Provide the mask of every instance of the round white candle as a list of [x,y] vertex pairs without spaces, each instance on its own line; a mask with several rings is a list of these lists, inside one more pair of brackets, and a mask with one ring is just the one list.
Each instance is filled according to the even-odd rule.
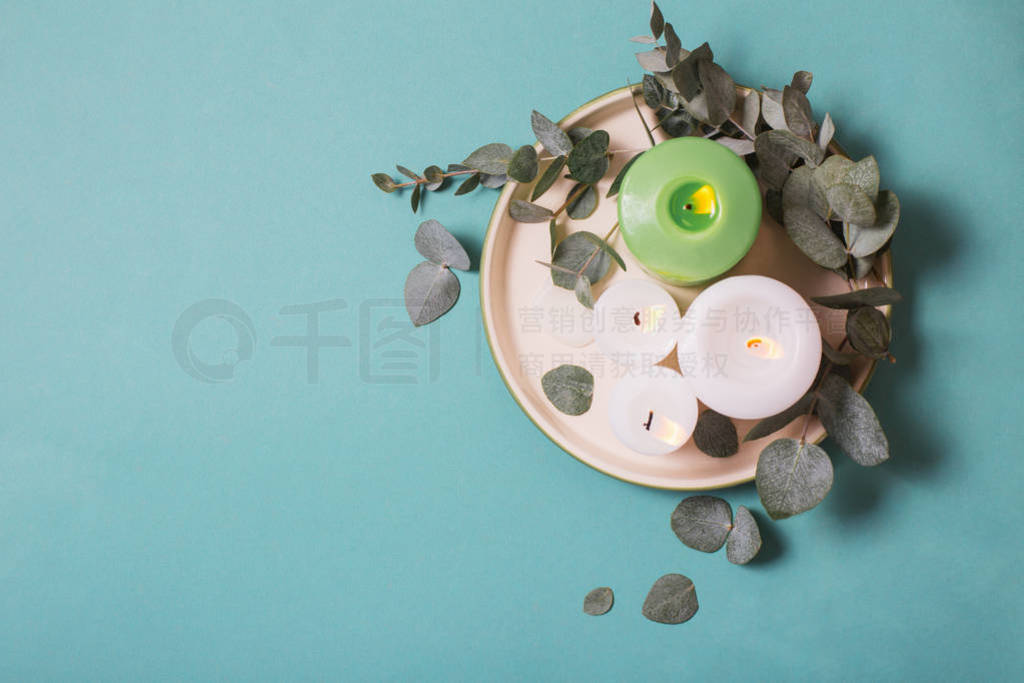
[[584,347],[594,340],[593,325],[593,311],[579,303],[574,292],[554,285],[548,276],[546,282],[537,292],[533,301],[539,320],[539,324],[542,330],[564,344],[574,347]]
[[660,455],[670,453],[681,447],[690,438],[698,417],[697,399],[692,389],[679,373],[664,367],[655,366],[643,369],[638,375],[628,376],[617,383],[610,396],[609,409],[610,424],[617,438],[625,445],[636,452],[649,455]]
[[758,419],[776,414],[795,403],[810,387],[818,370],[821,356],[821,335],[816,319],[804,299],[793,289],[781,282],[764,276],[746,275],[723,279],[704,290],[692,303],[683,318],[678,350],[679,366],[699,399],[709,407],[727,416],[744,419]]
[[645,280],[627,280],[612,285],[599,297],[594,308],[594,334],[601,351],[612,360],[623,365],[636,367],[653,365],[666,357],[675,345],[680,328],[681,320],[677,303],[668,292],[653,282]]

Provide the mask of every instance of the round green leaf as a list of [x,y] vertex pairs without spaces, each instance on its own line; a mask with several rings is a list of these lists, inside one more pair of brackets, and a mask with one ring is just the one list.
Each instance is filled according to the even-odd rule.
[[[581,193],[567,205],[566,212],[570,218],[577,219],[584,219],[590,216],[596,210],[598,199],[598,193],[593,185],[588,185]],[[577,184],[569,190],[568,196],[571,196],[581,188],[583,184]]]
[[464,165],[490,175],[505,175],[514,152],[511,147],[503,143],[491,143],[481,147],[476,150],[463,161]]
[[404,291],[406,308],[414,325],[420,326],[431,322],[450,310],[457,300],[460,292],[460,286],[458,280],[449,268],[430,262],[421,262],[411,271],[407,278]]
[[823,500],[831,488],[833,481],[833,466],[826,452],[818,446],[808,443],[801,444],[796,439],[785,438],[772,441],[761,453],[757,464],[755,480],[758,494],[769,516],[775,520],[787,518],[813,508]]
[[850,223],[873,225],[876,217],[874,205],[869,197],[855,185],[848,183],[840,183],[826,188],[826,198],[831,208],[840,218]]
[[750,511],[745,506],[738,506],[733,523],[733,527],[727,539],[727,557],[730,562],[740,565],[747,564],[756,556],[762,546],[762,540],[757,523]]
[[597,616],[606,614],[612,608],[614,600],[614,595],[612,590],[608,587],[599,587],[592,590],[585,596],[583,604],[583,612],[588,615]]
[[435,191],[441,187],[445,179],[444,173],[440,167],[435,165],[431,165],[426,168],[423,175],[427,182],[425,185],[425,189],[429,191]]
[[[573,273],[577,273],[589,259],[589,264],[582,274],[592,283],[600,282],[610,267],[611,257],[581,230],[570,234],[558,243],[552,256],[552,264],[567,269]],[[551,273],[554,284],[565,289],[574,289],[576,285],[576,277],[572,274],[553,269]],[[590,234],[600,240],[599,236]]]
[[511,217],[518,222],[527,223],[534,223],[547,222],[553,217],[553,213],[545,207],[521,200],[517,199],[513,199],[510,204],[509,211]]
[[593,388],[594,382],[592,374],[584,368],[574,365],[563,364],[549,371],[542,376],[541,383],[543,391],[548,399],[559,411],[572,416],[581,415],[589,410],[593,397]]
[[465,271],[470,269],[470,260],[468,254],[456,238],[437,221],[432,218],[420,224],[414,238],[414,242],[418,252],[433,263],[440,265],[445,265]]
[[782,204],[783,208],[799,206],[809,208],[817,215],[823,219],[827,216],[828,207],[824,192],[813,180],[814,171],[805,165],[795,169],[789,174],[782,191]]
[[728,502],[718,497],[703,495],[689,497],[680,502],[671,515],[671,528],[680,541],[689,547],[709,553],[719,550],[725,542],[732,527],[732,512]]
[[845,379],[830,373],[823,379],[818,391],[819,398],[816,410],[829,435],[849,457],[862,466],[875,466],[885,461],[890,457],[888,441],[874,411],[865,398],[855,391]]
[[693,617],[699,607],[693,582],[686,576],[678,574],[665,574],[654,583],[645,600],[642,609],[642,614],[648,619],[657,623],[672,624],[684,623]]
[[852,161],[844,156],[836,155],[831,155],[826,158],[818,167],[813,170],[813,179],[820,189],[823,194],[827,188],[840,183],[845,182],[846,173],[853,165]]
[[699,417],[693,433],[694,442],[701,451],[712,457],[720,458],[732,456],[737,452],[739,447],[737,431],[731,419],[711,409],[706,409]]
[[847,262],[847,256],[842,242],[832,231],[826,223],[809,208],[801,206],[795,206],[784,210],[784,219],[786,231],[792,240],[809,258],[822,267],[833,269],[842,267]]
[[846,323],[846,331],[851,345],[856,351],[875,359],[887,357],[891,334],[889,322],[885,315],[876,308],[869,306],[863,306],[852,310],[848,313]]
[[867,257],[884,247],[892,236],[899,221],[900,211],[899,201],[895,193],[887,190],[879,193],[876,205],[876,220],[873,226],[865,226],[852,222],[849,227],[850,253],[856,257]]
[[880,178],[879,169],[876,159],[872,156],[868,156],[852,165],[846,172],[845,181],[846,182],[854,185],[867,195],[870,200],[874,202],[878,194]]
[[598,182],[607,170],[609,163],[606,155],[609,142],[609,134],[601,129],[593,132],[574,146],[567,159],[570,176],[578,182],[586,184],[593,184]]
[[517,150],[513,155],[508,166],[507,175],[518,182],[527,183],[531,182],[536,178],[538,171],[538,156],[534,147],[529,145],[524,145]]

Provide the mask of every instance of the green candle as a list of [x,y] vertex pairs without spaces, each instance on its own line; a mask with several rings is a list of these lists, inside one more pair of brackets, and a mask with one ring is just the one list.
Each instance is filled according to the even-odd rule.
[[621,185],[618,202],[620,229],[628,248],[648,272],[671,284],[692,285],[712,279],[729,270],[748,252],[756,237],[761,218],[762,202],[756,179],[744,161],[731,150],[716,142],[699,137],[681,137],[662,142],[640,156],[628,171]]

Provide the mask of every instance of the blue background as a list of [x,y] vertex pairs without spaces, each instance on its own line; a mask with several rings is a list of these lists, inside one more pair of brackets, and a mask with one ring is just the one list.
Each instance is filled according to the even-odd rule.
[[[411,236],[422,218],[439,217],[477,256],[495,193],[430,195],[420,216],[370,185],[369,172],[457,161],[485,141],[530,142],[531,107],[556,117],[640,74],[627,39],[647,28],[645,2],[515,3],[4,3],[0,9],[0,320],[0,677],[7,679],[237,678],[626,680],[681,677],[831,679],[1014,678],[1022,667],[1021,457],[1021,123],[1024,13],[1020,2],[764,2],[663,3],[687,47],[709,39],[720,62],[741,82],[781,86],[801,67],[817,74],[810,97],[818,116],[831,111],[841,140],[854,156],[874,153],[904,209],[895,247],[898,285],[909,299],[895,311],[897,365],[880,368],[868,392],[892,440],[892,461],[862,470],[835,450],[836,486],[819,509],[780,523],[767,522],[750,484],[723,493],[758,512],[767,542],[760,562],[743,568],[681,546],[667,524],[681,494],[642,489],[601,475],[564,454],[531,425],[504,389],[480,332],[477,273],[460,274],[463,298],[436,327],[434,381],[428,354],[416,362],[416,385],[373,381],[373,350],[363,343],[360,313],[405,319],[393,302],[417,256]],[[171,329],[185,308],[210,297],[230,300],[249,313],[256,331],[256,352],[227,384],[202,383],[184,373],[171,354]],[[318,383],[308,383],[303,350],[270,346],[272,337],[304,333],[304,317],[280,314],[284,306],[344,298],[348,308],[322,314],[323,333],[347,336],[351,346],[322,349]],[[694,621],[674,628],[647,622],[638,611],[651,582],[672,570],[692,576],[702,605]],[[230,328],[208,321],[194,334],[198,351],[216,356],[235,342]],[[581,614],[582,596],[598,584],[614,587],[617,605],[601,619]]]

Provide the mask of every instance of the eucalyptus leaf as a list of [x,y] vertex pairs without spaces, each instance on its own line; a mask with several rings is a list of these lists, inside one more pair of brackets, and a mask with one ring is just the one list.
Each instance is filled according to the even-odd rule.
[[783,97],[782,101],[787,127],[791,132],[800,137],[811,141],[814,128],[814,123],[810,103],[802,91],[787,85],[783,90]]
[[556,219],[552,218],[549,223],[549,230],[550,246],[549,253],[553,255],[558,242],[558,228]]
[[580,304],[589,309],[593,309],[594,305],[594,300],[589,279],[585,275],[581,275],[577,278],[574,290],[576,297]]
[[823,500],[831,488],[833,481],[833,467],[827,453],[817,445],[800,442],[794,439],[782,438],[772,442],[762,450],[757,463],[755,481],[758,494],[769,516],[775,520],[787,518],[813,508]]
[[407,168],[401,165],[396,165],[396,169],[403,175],[413,180],[419,180],[420,176],[414,172]]
[[748,432],[744,438],[744,442],[760,439],[770,435],[785,427],[796,419],[809,414],[813,400],[813,396],[809,391],[790,407],[775,415],[764,418],[754,425]]
[[882,249],[892,236],[898,223],[900,214],[900,207],[898,197],[892,192],[887,190],[879,193],[875,207],[876,213],[876,220],[873,226],[863,226],[855,222],[849,225],[849,249],[852,256],[859,257],[866,257]]
[[568,157],[567,162],[570,176],[578,182],[586,184],[593,184],[598,182],[607,170],[609,163],[606,155],[609,142],[609,134],[601,129],[593,132],[574,146]]
[[715,126],[719,126],[727,120],[735,105],[736,91],[734,82],[725,70],[716,64],[708,60],[700,60],[698,64],[698,73],[706,100],[709,115],[708,122]]
[[479,173],[472,173],[459,185],[454,194],[457,196],[469,193],[476,189],[480,183],[481,177]]
[[812,297],[811,301],[832,309],[852,309],[864,306],[879,306],[893,304],[902,300],[902,296],[894,289],[887,287],[874,287],[856,290],[836,295]]
[[657,40],[653,37],[648,35],[639,35],[630,38],[631,43],[632,42],[647,44],[656,44]]
[[666,64],[670,69],[679,62],[681,53],[681,43],[671,23],[664,24],[664,36],[666,44]]
[[794,206],[789,208],[784,208],[784,218],[785,228],[790,238],[809,258],[822,267],[833,269],[842,267],[847,261],[845,249],[841,241],[824,221],[810,209],[802,206]]
[[827,150],[829,144],[834,136],[835,130],[835,126],[829,112],[826,114],[818,133],[818,145],[823,151]]
[[826,188],[826,198],[834,213],[846,222],[873,225],[876,218],[875,208],[870,198],[858,187],[849,183],[840,183]]
[[656,2],[651,2],[651,12],[649,24],[652,35],[654,39],[658,39],[664,30],[665,26],[664,18],[662,13]]
[[647,71],[654,72],[665,72],[671,70],[666,61],[666,52],[664,48],[659,47],[651,50],[635,53],[635,57],[642,68]]
[[470,267],[470,260],[466,251],[454,236],[439,222],[432,218],[420,224],[413,239],[418,252],[430,261],[438,265],[445,265],[460,270],[467,271]]
[[489,175],[506,175],[509,163],[514,153],[514,149],[503,143],[491,143],[478,148],[462,162],[467,166]]
[[536,184],[531,194],[531,202],[536,200],[541,196],[557,181],[566,162],[566,156],[562,155],[552,160]]
[[585,126],[576,126],[568,130],[568,135],[573,145],[577,144],[595,131]]
[[851,160],[843,156],[836,154],[827,157],[813,172],[813,179],[820,189],[824,193],[827,188],[844,182],[846,174],[853,165]]
[[739,156],[745,156],[754,152],[754,141],[747,139],[738,139],[724,136],[715,139],[715,141],[730,149]]
[[593,387],[594,383],[592,374],[584,368],[575,365],[563,364],[549,371],[542,376],[541,385],[546,397],[560,412],[573,416],[581,415],[589,410],[593,397]]
[[623,271],[627,270],[625,262],[616,250],[605,240],[591,232],[582,231],[577,233],[592,243],[613,259]]
[[[687,55],[677,64],[672,69],[672,80],[679,95],[692,106],[695,99],[702,87],[699,71],[699,65],[701,61],[713,61],[713,54],[707,41]],[[703,107],[706,111],[706,102]]]
[[676,111],[670,112],[663,110],[659,110],[657,114],[662,129],[669,135],[673,137],[681,137],[691,134],[696,124],[696,119],[688,112],[685,109],[681,108]]
[[809,166],[816,166],[821,163],[825,153],[814,143],[799,137],[791,131],[785,130],[770,130],[759,135],[756,139],[758,150],[759,160],[762,154],[761,149],[770,150],[780,150],[789,154],[791,158],[801,157]]
[[736,110],[733,116],[733,121],[742,132],[752,139],[756,136],[756,130],[761,108],[760,94],[756,90],[748,89],[744,95],[736,104]]
[[822,339],[822,352],[825,358],[834,365],[847,366],[858,357],[858,354],[842,352],[833,348],[825,339]]
[[582,273],[593,283],[599,282],[607,272],[610,266],[611,259],[609,255],[592,241],[592,238],[601,238],[589,232],[589,238],[585,231],[578,231],[570,234],[558,243],[552,257],[552,264],[570,272],[563,272],[553,268],[551,272],[553,284],[566,289],[574,289],[576,284],[575,274],[580,272],[584,263],[590,262]]
[[612,590],[608,587],[599,587],[592,590],[585,596],[583,604],[583,613],[593,616],[598,616],[606,614],[612,608],[614,601],[614,595]]
[[824,219],[828,213],[828,205],[824,192],[813,180],[813,170],[807,166],[800,166],[792,171],[789,175],[782,190],[782,205],[783,209],[798,207],[805,207],[810,209],[818,216]]
[[426,168],[423,174],[427,181],[424,188],[429,191],[436,191],[443,185],[445,178],[444,173],[440,167],[435,165],[431,165]]
[[410,199],[411,209],[414,214],[417,211],[420,203],[421,195],[421,191],[422,185],[417,183],[413,189]]
[[877,198],[880,180],[880,175],[878,165],[876,160],[873,156],[869,156],[852,165],[846,172],[845,181],[846,182],[854,185],[867,195],[870,201],[874,202]]
[[509,213],[512,218],[517,221],[523,223],[539,223],[549,221],[553,216],[553,212],[545,207],[522,200],[517,199],[513,199],[510,204]]
[[653,585],[645,599],[642,609],[642,614],[648,619],[657,623],[672,624],[678,624],[686,622],[695,615],[699,608],[698,602],[693,582],[686,576],[678,574],[666,574],[658,579]]
[[680,502],[671,515],[671,528],[680,541],[689,547],[709,553],[719,550],[725,542],[732,527],[732,512],[728,502],[718,497],[702,495],[688,497]]
[[790,86],[806,95],[810,88],[813,80],[813,74],[810,72],[801,70],[794,73]]
[[378,188],[387,193],[392,193],[397,189],[396,184],[390,175],[385,173],[375,173],[371,175],[371,177],[374,183]]
[[460,164],[447,164],[447,172],[449,173],[472,170],[470,167]]
[[787,130],[787,126],[782,103],[782,92],[774,89],[765,89],[763,96],[761,98],[762,115],[766,122],[772,129],[779,130]]
[[502,187],[508,182],[508,177],[505,173],[498,174],[494,174],[480,173],[480,184],[485,187],[493,189]]
[[846,323],[846,330],[851,346],[859,352],[873,359],[880,359],[888,356],[888,349],[891,337],[891,330],[887,317],[879,310],[870,306],[863,306],[852,310],[848,313]]
[[[577,219],[584,219],[588,217],[593,213],[597,206],[598,198],[598,193],[593,185],[587,185],[584,190],[569,203],[566,208],[566,212],[570,218]],[[569,190],[568,196],[571,196],[584,186],[582,184],[578,184]]]
[[536,178],[538,171],[538,157],[535,147],[528,145],[523,145],[513,155],[508,166],[507,175],[518,182],[525,183],[531,182]]
[[702,452],[712,457],[720,458],[732,456],[738,451],[739,445],[737,432],[733,420],[711,409],[706,409],[699,417],[693,433],[694,443]]
[[407,277],[404,290],[405,304],[411,320],[415,326],[420,326],[431,322],[450,310],[459,297],[460,287],[458,280],[448,267],[425,261],[414,267]]
[[609,198],[616,195],[619,191],[622,182],[626,174],[633,164],[640,156],[642,152],[635,155],[624,164],[616,176],[609,189],[606,195]]
[[650,74],[645,74],[642,81],[641,89],[644,100],[648,107],[655,109],[659,108],[665,98],[664,88],[654,76]]
[[888,441],[874,411],[864,397],[857,393],[846,380],[831,373],[824,378],[818,390],[819,398],[816,411],[828,433],[848,456],[862,466],[875,466],[885,461],[890,457]]
[[558,125],[536,110],[533,110],[531,116],[531,125],[534,133],[545,149],[553,156],[568,155],[572,148],[572,143],[567,135]]
[[739,506],[736,511],[732,529],[727,540],[727,558],[731,563],[741,565],[747,564],[757,555],[761,548],[762,540],[758,525],[751,512],[745,506]]

